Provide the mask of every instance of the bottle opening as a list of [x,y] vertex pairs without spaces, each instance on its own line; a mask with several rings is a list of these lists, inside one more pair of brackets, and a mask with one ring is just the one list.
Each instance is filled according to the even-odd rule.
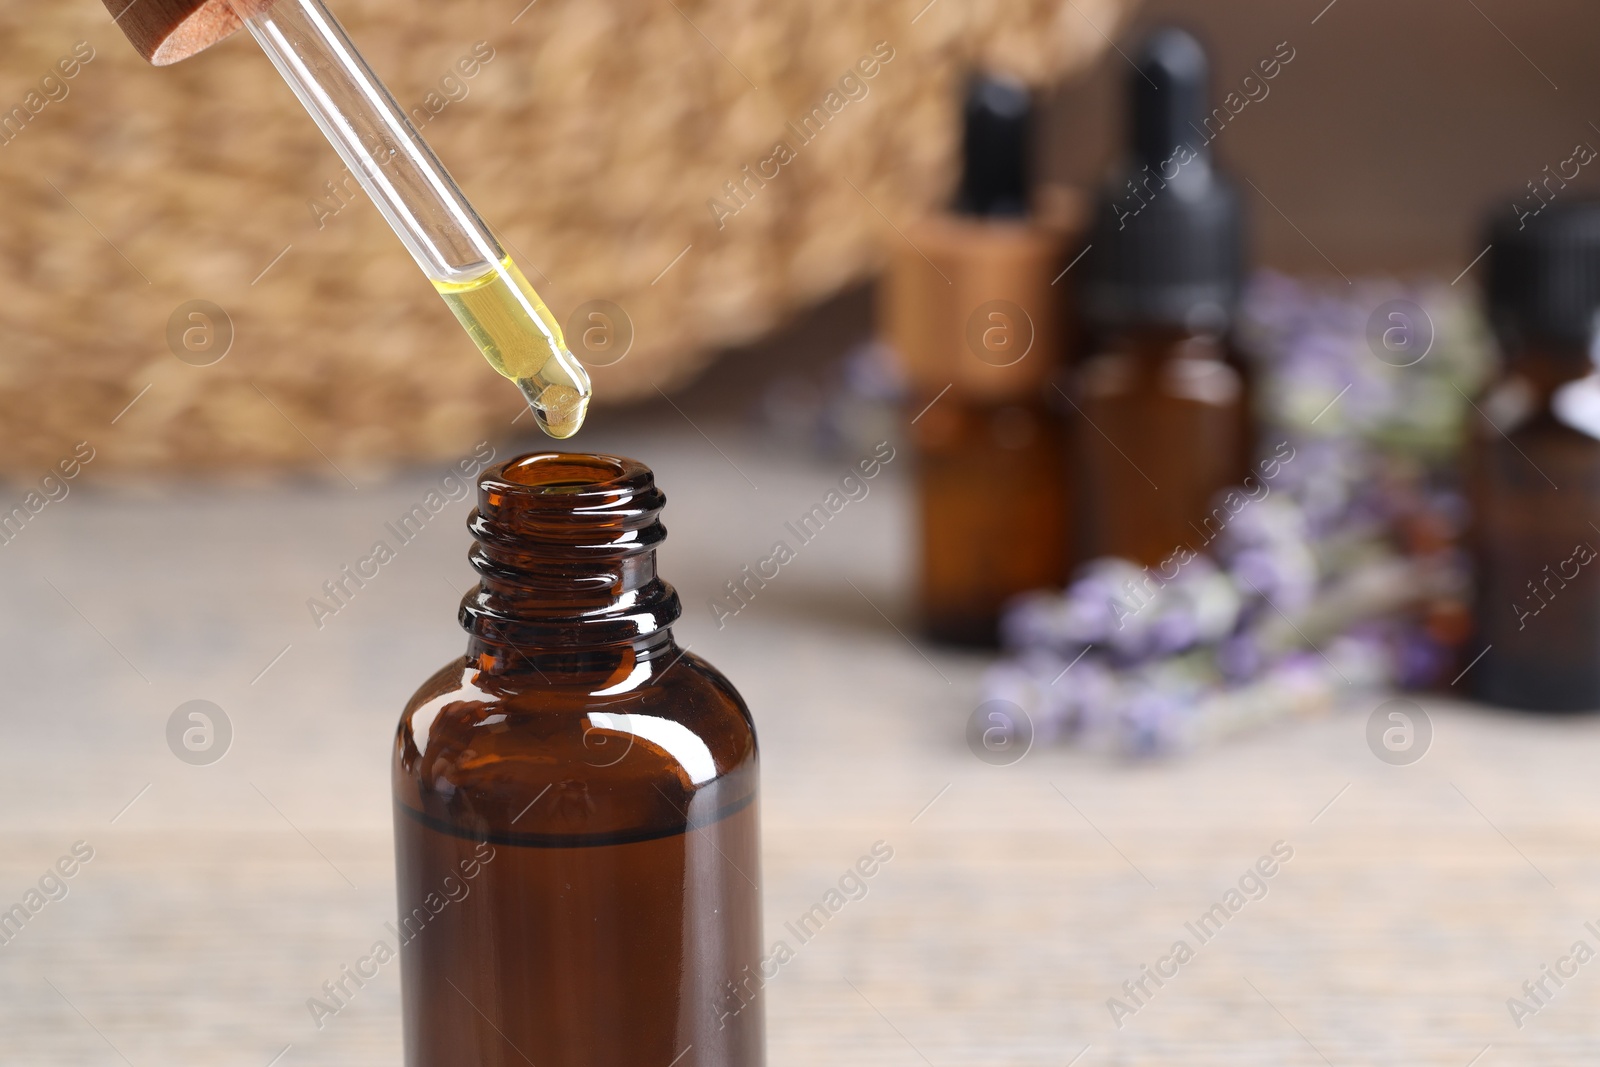
[[552,493],[611,489],[637,472],[640,465],[632,461],[610,456],[591,454],[550,453],[530,454],[508,462],[502,467],[501,477],[513,484]]
[[656,486],[650,468],[635,460],[617,456],[580,453],[539,452],[511,458],[484,471],[479,477],[477,509],[468,524],[477,537],[513,547],[520,537],[526,550],[537,544],[562,545],[595,552],[634,551],[656,544],[665,535],[657,520],[666,498]]

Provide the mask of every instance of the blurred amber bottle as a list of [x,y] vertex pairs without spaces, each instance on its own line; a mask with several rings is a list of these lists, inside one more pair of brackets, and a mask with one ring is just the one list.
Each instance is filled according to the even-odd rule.
[[1030,212],[1028,171],[1034,109],[1025,86],[996,78],[975,78],[966,103],[962,185],[953,212],[913,225],[895,255],[885,288],[884,325],[910,385],[909,410],[916,456],[920,558],[918,591],[923,630],[938,640],[967,644],[993,644],[1001,605],[1016,593],[1063,583],[1068,525],[1068,491],[1063,421],[1052,388],[1063,343],[1062,308],[1051,283],[1063,267],[1072,202],[1065,196],[1045,212]]
[[1154,566],[1180,546],[1204,540],[1197,530],[1216,492],[1243,479],[1250,459],[1249,380],[1226,340],[1236,309],[1243,268],[1242,211],[1235,188],[1214,170],[1205,138],[1207,58],[1194,38],[1180,29],[1155,30],[1136,56],[1130,87],[1130,158],[1118,168],[1099,198],[1079,279],[1088,353],[1074,369],[1070,393],[1078,409],[1074,435],[1081,482],[1078,512],[1080,559],[1110,554]]
[[773,965],[761,957],[756,738],[748,710],[729,682],[709,664],[674,643],[671,627],[681,611],[676,593],[655,571],[664,499],[647,467],[615,457],[545,453],[509,461],[481,475],[471,560],[482,582],[461,604],[469,651],[437,672],[413,697],[400,722],[393,760],[401,970],[406,1054],[408,1067],[639,1067],[759,1067],[764,1061],[762,991]]
[[1468,446],[1476,588],[1474,617],[1477,640],[1465,648],[1466,657],[1488,648],[1467,674],[1478,697],[1498,705],[1550,711],[1600,710],[1600,467],[1600,380],[1595,369],[1595,316],[1600,307],[1600,203],[1575,201],[1549,203],[1531,218],[1506,217],[1491,229],[1486,285],[1489,310],[1503,353],[1502,371],[1477,401]]

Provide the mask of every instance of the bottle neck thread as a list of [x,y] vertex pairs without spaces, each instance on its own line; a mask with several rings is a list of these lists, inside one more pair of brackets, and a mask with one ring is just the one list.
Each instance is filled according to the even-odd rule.
[[477,506],[467,522],[475,543],[468,558],[479,576],[479,586],[462,600],[459,620],[471,636],[468,653],[482,671],[570,669],[590,660],[604,660],[630,650],[634,659],[650,657],[672,647],[670,627],[682,612],[677,594],[656,572],[656,550],[667,534],[659,518],[665,499],[648,468],[635,461],[614,456],[535,452],[489,468],[479,478]]

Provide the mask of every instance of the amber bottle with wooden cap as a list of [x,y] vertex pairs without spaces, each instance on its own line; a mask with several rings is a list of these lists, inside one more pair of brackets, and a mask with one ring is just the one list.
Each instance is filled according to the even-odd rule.
[[1478,698],[1504,706],[1547,711],[1600,710],[1600,468],[1600,380],[1596,371],[1596,313],[1600,311],[1600,201],[1569,200],[1550,203],[1525,220],[1507,215],[1491,228],[1486,274],[1487,306],[1504,355],[1501,372],[1478,399],[1471,420],[1468,469],[1472,516],[1470,540],[1475,564],[1475,640],[1464,649],[1466,678]]
[[1168,28],[1153,32],[1135,57],[1137,68],[1129,77],[1131,108],[1130,158],[1118,167],[1099,198],[1080,275],[1080,304],[1091,346],[1072,374],[1072,396],[1079,410],[1075,434],[1081,486],[1079,505],[1081,547],[1085,556],[1113,555],[1156,566],[1183,545],[1203,542],[1197,524],[1207,515],[1216,492],[1243,480],[1250,460],[1249,381],[1227,342],[1242,282],[1242,213],[1236,190],[1213,168],[1205,138],[1207,62],[1198,42],[1183,30]]
[[402,715],[393,762],[406,1062],[411,1067],[639,1067],[759,1067],[764,1061],[761,931],[757,823],[757,745],[750,714],[733,686],[706,662],[676,644],[670,627],[680,612],[677,594],[655,573],[664,498],[644,465],[615,457],[545,453],[507,461],[481,475],[470,559],[481,581],[460,607],[469,649],[423,684]]
[[920,552],[918,592],[923,630],[938,640],[971,644],[993,643],[1000,607],[1017,592],[1062,584],[1066,570],[1068,488],[1064,425],[1051,388],[1062,344],[1062,303],[1050,283],[1061,272],[1071,221],[1064,210],[1045,220],[1030,211],[1028,171],[1033,112],[1027,88],[1001,78],[976,79],[966,105],[962,186],[953,212],[909,226],[884,285],[885,328],[910,386],[908,409],[915,448]]

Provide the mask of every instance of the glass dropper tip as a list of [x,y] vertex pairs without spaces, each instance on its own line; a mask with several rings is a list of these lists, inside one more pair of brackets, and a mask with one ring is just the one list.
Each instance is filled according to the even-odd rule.
[[562,440],[581,429],[591,393],[589,375],[565,345],[559,323],[469,203],[389,91],[374,74],[322,0],[227,0],[329,139],[493,368],[519,386],[545,433]]

